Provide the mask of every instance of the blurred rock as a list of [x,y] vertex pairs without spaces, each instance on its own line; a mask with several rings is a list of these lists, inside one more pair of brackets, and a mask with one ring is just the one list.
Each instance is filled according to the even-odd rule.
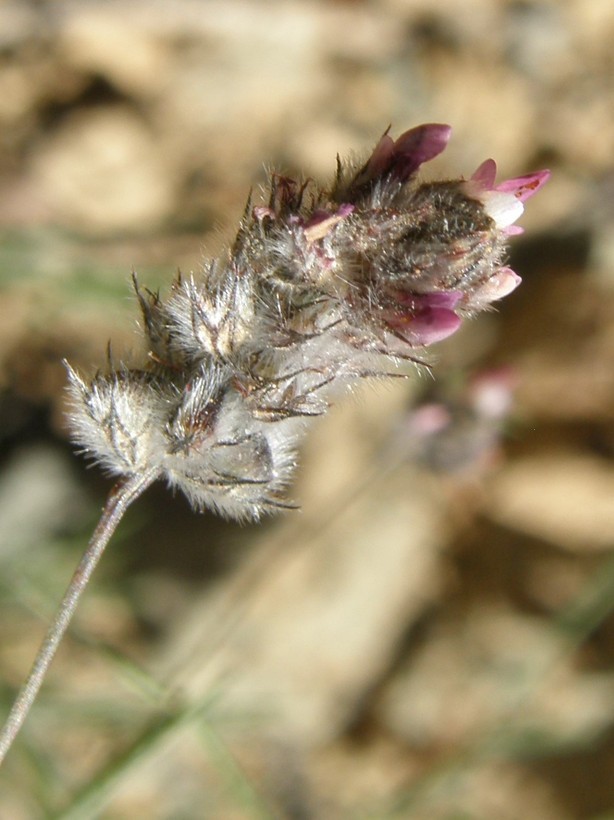
[[529,456],[510,464],[490,481],[485,509],[488,515],[501,524],[571,551],[580,553],[612,549],[614,532],[614,467],[605,460],[578,453],[560,451],[541,455]]
[[45,143],[34,160],[32,171],[36,185],[58,218],[74,228],[106,233],[122,233],[155,228],[174,208],[173,180],[157,150],[154,139],[138,116],[118,105],[72,115]]
[[[403,472],[382,481],[376,492],[362,497],[329,519],[334,497],[325,510],[305,510],[299,520],[286,522],[227,583],[195,605],[169,636],[160,668],[193,697],[200,697],[220,674],[225,678],[224,702],[231,710],[266,713],[268,730],[290,736],[301,746],[328,741],[340,734],[373,684],[388,668],[405,631],[433,599],[438,589],[437,575],[438,555],[446,538],[436,496],[420,477]],[[249,585],[256,566],[262,566],[258,584]],[[401,483],[403,503],[388,504],[387,499],[398,498]],[[226,635],[224,624],[233,624]],[[321,531],[319,520],[328,522]]]
[[442,622],[433,632],[428,643],[409,658],[406,666],[386,690],[378,709],[379,717],[393,734],[404,738],[412,747],[433,750],[462,745],[469,738],[479,738],[488,756],[508,748],[531,750],[533,743],[545,742],[572,743],[591,735],[612,718],[614,675],[580,674],[566,656],[564,640],[546,622],[518,614],[501,606],[484,604],[475,608],[462,616]]
[[29,550],[53,536],[70,522],[74,525],[80,517],[80,507],[84,499],[75,484],[67,459],[56,450],[46,445],[34,445],[16,452],[5,467],[0,479],[0,557],[3,561],[14,551]]

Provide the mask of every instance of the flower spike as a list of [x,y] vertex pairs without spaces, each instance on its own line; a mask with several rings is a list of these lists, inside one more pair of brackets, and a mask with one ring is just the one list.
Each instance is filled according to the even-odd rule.
[[406,362],[421,363],[424,348],[454,334],[464,319],[513,291],[521,278],[504,264],[506,245],[527,200],[545,183],[550,173],[542,171],[495,184],[497,164],[487,159],[470,178],[420,183],[416,178],[419,167],[445,150],[452,129],[444,124],[425,124],[407,131],[395,140],[386,131],[365,164],[338,163],[337,175],[329,187],[272,174],[264,203],[245,210],[236,239],[220,257],[204,262],[201,275],[175,281],[166,298],[134,286],[143,319],[144,352],[138,368],[108,362],[105,370],[88,380],[69,368],[70,419],[75,442],[118,481],[26,682],[0,735],[0,761],[7,752],[29,710],[89,578],[125,509],[158,477],[183,492],[196,510],[210,509],[230,519],[247,520],[293,506],[285,496],[297,462],[297,448],[311,421],[327,411],[331,401],[362,378],[401,375]]

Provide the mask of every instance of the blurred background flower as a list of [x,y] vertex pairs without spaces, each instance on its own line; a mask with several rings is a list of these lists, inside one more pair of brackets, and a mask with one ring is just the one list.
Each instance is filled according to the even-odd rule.
[[426,372],[403,384],[369,386],[313,428],[293,495],[303,509],[246,529],[191,513],[185,502],[156,487],[131,511],[103,561],[29,722],[0,774],[0,814],[18,820],[43,817],[309,817],[532,818],[559,820],[605,817],[612,806],[614,599],[614,109],[612,105],[614,6],[606,0],[465,0],[386,0],[379,2],[160,0],[7,2],[0,6],[0,601],[0,674],[6,711],[91,529],[110,482],[72,455],[63,418],[64,356],[82,369],[95,368],[110,337],[116,356],[127,357],[136,344],[130,269],[152,290],[169,284],[177,268],[197,271],[203,255],[217,252],[241,215],[248,189],[264,181],[264,165],[327,180],[335,153],[368,153],[390,122],[396,135],[421,122],[450,122],[455,137],[424,175],[469,177],[486,156],[496,158],[501,180],[549,166],[554,175],[520,220],[527,233],[514,239],[510,264],[524,282],[496,311],[466,325],[433,352],[435,382]]

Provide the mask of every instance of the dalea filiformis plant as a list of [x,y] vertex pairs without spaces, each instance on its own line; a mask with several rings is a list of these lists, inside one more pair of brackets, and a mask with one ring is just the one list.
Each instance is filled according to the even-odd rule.
[[146,344],[140,367],[108,366],[89,380],[69,367],[70,417],[75,442],[118,480],[29,677],[0,736],[0,756],[5,754],[28,712],[87,581],[125,509],[156,479],[182,490],[196,509],[209,509],[233,519],[247,520],[290,506],[286,494],[296,462],[298,446],[310,423],[328,410],[329,403],[361,379],[407,375],[406,362],[422,363],[423,349],[453,334],[462,322],[511,292],[521,280],[505,263],[508,237],[522,231],[515,224],[526,200],[543,185],[550,173],[541,171],[496,184],[495,161],[487,159],[470,178],[426,182],[416,179],[420,166],[443,151],[451,134],[448,125],[428,124],[407,131],[395,140],[386,132],[363,165],[339,162],[330,186],[272,174],[263,202],[247,205],[235,239],[220,257],[205,261],[199,274],[175,279],[165,299],[134,282]]

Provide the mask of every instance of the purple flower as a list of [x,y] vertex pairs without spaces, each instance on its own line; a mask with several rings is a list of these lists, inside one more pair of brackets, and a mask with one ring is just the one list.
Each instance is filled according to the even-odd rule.
[[524,211],[523,203],[537,192],[550,177],[550,173],[547,169],[511,179],[495,185],[497,167],[494,159],[487,159],[478,168],[465,184],[465,189],[467,193],[481,201],[487,214],[493,219],[497,227],[510,235],[522,233],[523,229],[514,224]]
[[459,292],[452,291],[426,294],[416,294],[398,293],[398,309],[384,314],[385,322],[399,336],[413,346],[427,346],[443,340],[454,333],[459,327],[462,319],[453,311],[463,295]]
[[451,134],[451,127],[443,124],[425,124],[404,132],[397,140],[393,140],[386,131],[377,144],[370,158],[358,172],[352,181],[350,188],[354,196],[381,180],[395,181],[404,184],[414,175],[423,163],[434,158],[445,149]]
[[344,222],[330,209],[320,226],[317,221],[309,235],[316,240],[328,232],[328,225],[336,227],[335,238],[345,265],[329,264],[327,277],[314,277],[314,281],[333,285],[330,291],[349,300],[348,325],[372,329],[376,338],[386,346],[391,334],[390,352],[399,351],[399,341],[410,347],[427,346],[451,335],[460,326],[462,317],[510,294],[520,283],[520,277],[504,263],[508,236],[523,231],[513,223],[523,214],[524,202],[545,184],[550,172],[540,171],[496,184],[496,163],[486,159],[469,179],[418,182],[416,173],[422,164],[443,151],[452,133],[449,125],[427,124],[407,131],[394,141],[386,131],[365,164],[351,174],[340,167],[331,198],[341,208],[354,207]]

